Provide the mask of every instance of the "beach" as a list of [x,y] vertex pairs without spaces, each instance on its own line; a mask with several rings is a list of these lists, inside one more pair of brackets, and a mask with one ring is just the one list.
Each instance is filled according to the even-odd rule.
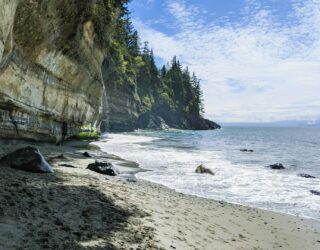
[[[14,141],[1,141],[0,157],[1,156],[28,145],[37,147],[54,168],[54,174],[33,174],[1,166],[0,177],[0,249],[128,249],[296,249],[320,249],[320,221],[301,218],[233,204],[186,195],[160,185],[134,178],[133,173],[140,171],[138,164],[102,152],[98,147],[82,142],[68,142],[60,146],[45,144]],[[108,160],[125,175],[115,177],[101,175],[85,168],[96,160],[103,161]],[[84,157],[83,152],[88,152],[93,158]]]

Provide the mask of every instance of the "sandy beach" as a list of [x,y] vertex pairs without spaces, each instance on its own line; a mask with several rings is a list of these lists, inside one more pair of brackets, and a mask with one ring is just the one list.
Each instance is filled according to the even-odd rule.
[[[0,157],[26,145],[36,146],[55,169],[55,174],[33,174],[1,166],[0,177],[0,250],[21,249],[182,249],[218,249],[308,249],[315,250],[320,249],[320,222],[272,212],[182,194],[162,186],[140,180],[135,180],[130,173],[140,170],[137,164],[101,152],[98,148],[79,142],[70,142],[60,146],[17,142],[1,141]],[[116,177],[106,176],[91,171],[85,168],[96,160],[108,160],[125,175]],[[88,151],[94,158],[86,158],[81,154]],[[62,153],[64,157],[54,158]]]

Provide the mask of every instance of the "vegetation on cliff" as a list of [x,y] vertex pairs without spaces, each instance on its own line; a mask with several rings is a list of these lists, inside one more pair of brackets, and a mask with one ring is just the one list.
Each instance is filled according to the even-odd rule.
[[164,127],[206,129],[208,122],[201,118],[201,93],[198,80],[182,67],[178,60],[174,58],[171,64],[159,70],[156,65],[152,50],[147,45],[141,46],[137,32],[131,23],[127,6],[128,0],[52,0],[48,1],[38,0],[10,1],[0,1],[2,18],[0,24],[0,137],[58,142],[77,134],[86,127],[91,131],[99,131],[101,123],[102,131],[108,130],[129,131],[137,128]]
[[[205,129],[216,128],[214,124],[202,118],[203,110],[202,92],[200,86],[200,81],[195,74],[191,74],[187,68],[183,68],[178,59],[174,57],[171,62],[159,69],[156,64],[153,52],[149,47],[146,41],[142,47],[139,38],[138,33],[134,28],[130,19],[130,15],[126,5],[127,1],[123,1],[121,11],[115,24],[113,35],[109,40],[110,42],[103,69],[107,93],[107,98],[110,104],[108,112],[110,126],[112,130],[123,130],[148,127],[148,122],[139,122],[139,117],[143,117],[144,121],[158,117],[171,127],[187,129]],[[119,101],[114,98],[120,92],[124,98],[130,99],[130,105],[124,104],[123,110],[119,110]],[[117,102],[117,107],[112,107],[112,102]],[[119,124],[118,120],[122,120],[122,124]]]
[[0,2],[0,138],[8,138],[27,139],[56,142],[77,134],[85,126],[98,127],[101,121],[104,86],[101,71],[101,67],[112,38],[111,34],[115,28],[122,10],[124,2],[117,0],[52,0],[48,1],[38,0],[6,0]]

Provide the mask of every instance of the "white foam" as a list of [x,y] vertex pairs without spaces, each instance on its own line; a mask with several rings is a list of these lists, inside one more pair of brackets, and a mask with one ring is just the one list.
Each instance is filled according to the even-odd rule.
[[[152,170],[147,172],[139,173],[137,177],[143,179],[165,185],[178,191],[203,197],[226,201],[300,216],[320,219],[320,197],[311,194],[309,190],[320,190],[320,183],[318,179],[307,179],[299,177],[292,173],[275,171],[259,166],[248,166],[240,164],[234,164],[227,160],[224,152],[220,151],[213,151],[187,150],[170,147],[159,147],[153,144],[158,138],[144,135],[142,136],[134,134],[109,134],[107,142],[100,142],[96,143],[104,150],[109,153],[115,154],[126,159],[136,161],[144,168]],[[215,172],[215,176],[195,174],[194,170],[198,164],[204,164]]]

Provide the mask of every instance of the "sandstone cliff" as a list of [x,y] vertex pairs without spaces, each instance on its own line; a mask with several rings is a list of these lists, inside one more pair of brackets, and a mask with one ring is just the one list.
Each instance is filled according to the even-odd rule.
[[91,15],[97,1],[73,0],[50,0],[46,1],[38,0],[0,0],[0,137],[26,138],[49,141],[56,141],[65,136],[74,134],[83,125],[97,126],[100,122],[103,87],[101,72],[101,67],[104,57],[104,50],[97,38],[95,24]]
[[114,79],[110,79],[110,70],[107,65],[109,60],[112,59],[112,55],[106,58],[102,67],[102,73],[105,86],[105,93],[103,105],[102,121],[101,130],[103,132],[109,131],[116,132],[120,132],[133,131],[136,127],[136,122],[138,118],[138,102],[139,100],[136,93],[130,88],[129,84],[123,83],[125,82],[120,83]]
[[141,50],[137,33],[132,26],[126,5],[127,0],[0,0],[0,138],[15,138],[57,142],[63,139],[76,134],[85,126],[104,131],[131,131],[138,128],[147,129],[158,129],[171,127],[182,129],[216,129],[218,125],[202,118],[200,111],[201,101],[189,73],[182,70],[178,62],[165,72],[158,70],[153,57],[153,52],[146,46]]

